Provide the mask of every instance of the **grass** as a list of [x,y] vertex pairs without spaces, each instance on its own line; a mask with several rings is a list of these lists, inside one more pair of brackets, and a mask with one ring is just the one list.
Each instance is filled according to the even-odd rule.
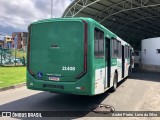
[[0,67],[0,88],[11,86],[17,84],[22,83],[26,81],[26,67]]

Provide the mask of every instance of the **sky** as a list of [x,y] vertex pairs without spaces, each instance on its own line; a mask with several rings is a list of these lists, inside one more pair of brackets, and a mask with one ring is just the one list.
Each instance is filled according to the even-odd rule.
[[[22,31],[26,32],[29,24],[38,20],[43,19],[51,18],[51,0],[0,0],[0,34],[10,34],[13,32],[22,32]],[[67,7],[73,0],[53,0],[53,4],[52,15],[53,18],[61,17],[64,11]]]

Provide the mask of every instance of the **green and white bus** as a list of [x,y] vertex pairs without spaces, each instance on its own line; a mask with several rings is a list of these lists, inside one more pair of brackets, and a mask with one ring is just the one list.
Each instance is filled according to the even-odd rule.
[[131,53],[133,49],[129,44],[121,39],[115,34],[110,31],[106,28],[94,20],[90,18],[56,18],[54,19],[47,19],[38,21],[31,24],[28,28],[29,32],[27,62],[27,88],[29,89],[46,91],[58,93],[63,93],[83,95],[95,95],[103,93],[111,87],[114,92],[117,87],[117,83],[127,77],[132,65],[131,64]]

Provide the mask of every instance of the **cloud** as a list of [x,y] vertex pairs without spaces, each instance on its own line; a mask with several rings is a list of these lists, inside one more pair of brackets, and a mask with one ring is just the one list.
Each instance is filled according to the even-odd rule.
[[[27,31],[27,28],[29,24],[35,21],[42,19],[46,19],[51,17],[51,0],[0,0],[0,6],[1,10],[0,15],[0,32],[8,32],[23,31]],[[71,2],[71,0],[53,0],[53,12],[52,16],[55,17],[61,17],[61,16],[66,8]]]

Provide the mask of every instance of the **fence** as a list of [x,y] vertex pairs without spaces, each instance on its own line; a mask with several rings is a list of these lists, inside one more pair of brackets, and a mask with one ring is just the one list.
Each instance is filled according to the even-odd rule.
[[0,51],[0,66],[25,66],[27,61],[26,60],[26,51],[22,49],[5,49],[1,48]]

